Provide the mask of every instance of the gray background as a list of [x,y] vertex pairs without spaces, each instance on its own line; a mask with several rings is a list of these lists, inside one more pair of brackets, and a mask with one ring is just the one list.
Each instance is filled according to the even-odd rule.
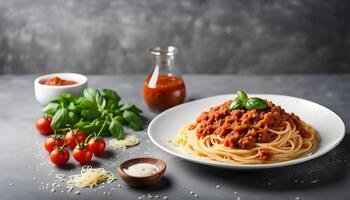
[[0,0],[0,74],[46,73],[51,72],[70,71],[91,74],[125,74],[144,73],[150,70],[151,62],[148,50],[152,46],[172,44],[179,48],[178,67],[182,73],[236,73],[243,74],[337,73],[350,73],[350,31],[350,0],[290,0],[286,1],[262,0],[192,0],[47,0]]

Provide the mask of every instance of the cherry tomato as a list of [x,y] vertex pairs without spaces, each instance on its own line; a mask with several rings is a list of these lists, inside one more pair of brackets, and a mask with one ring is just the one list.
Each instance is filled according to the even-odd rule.
[[49,135],[53,133],[53,131],[50,125],[51,123],[51,118],[49,118],[49,117],[45,119],[46,118],[42,117],[38,119],[36,123],[36,127],[38,131],[44,135]]
[[73,155],[74,159],[80,163],[81,164],[86,164],[90,162],[93,155],[92,153],[87,146],[81,148],[80,149],[78,145],[73,151]]
[[95,138],[91,138],[88,142],[88,146],[90,150],[93,154],[99,156],[97,155],[101,155],[104,152],[106,145],[105,141],[102,139],[100,139],[96,140]]
[[52,152],[55,146],[56,146],[60,147],[64,145],[65,142],[63,138],[59,137],[51,136],[47,138],[44,144],[45,149],[49,152]]
[[59,148],[54,148],[54,149],[50,154],[50,159],[52,162],[53,163],[58,166],[62,166],[66,164],[68,162],[69,158],[70,157],[69,152],[66,147],[63,147],[61,151]]
[[[66,134],[65,139],[68,146],[73,149],[75,148],[77,144],[76,141],[77,140],[80,144],[81,143],[86,140],[86,135],[81,131],[71,130],[73,131],[70,131]],[[74,137],[75,136],[72,134],[76,134],[74,135],[76,136]],[[75,138],[76,137],[76,138],[75,140]]]

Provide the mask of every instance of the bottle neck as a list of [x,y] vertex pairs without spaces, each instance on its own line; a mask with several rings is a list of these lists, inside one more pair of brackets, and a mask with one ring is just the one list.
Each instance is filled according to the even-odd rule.
[[154,58],[154,69],[159,70],[159,73],[162,74],[176,74],[175,68],[176,70],[175,63],[174,55],[155,55]]

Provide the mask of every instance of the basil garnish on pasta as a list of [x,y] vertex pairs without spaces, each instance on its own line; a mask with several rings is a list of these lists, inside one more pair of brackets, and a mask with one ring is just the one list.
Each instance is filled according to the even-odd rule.
[[263,99],[256,97],[254,97],[248,98],[248,95],[242,90],[238,90],[236,94],[237,94],[237,98],[231,103],[229,109],[231,110],[238,109],[242,109],[244,108],[248,110],[256,109],[257,110],[261,110],[267,107],[269,105]]

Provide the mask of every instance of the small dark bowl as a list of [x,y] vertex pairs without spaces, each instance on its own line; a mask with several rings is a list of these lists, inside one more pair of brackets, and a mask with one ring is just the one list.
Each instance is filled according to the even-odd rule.
[[[124,162],[119,165],[118,170],[119,176],[128,184],[135,187],[143,187],[152,185],[159,181],[166,169],[166,165],[165,162],[159,159],[147,157],[139,157],[141,158],[136,158],[124,161]],[[144,177],[137,177],[131,176],[124,172],[124,168],[125,169],[131,166],[132,165],[137,164],[139,163],[147,163],[152,164],[158,167],[160,169],[157,173],[150,176]]]

